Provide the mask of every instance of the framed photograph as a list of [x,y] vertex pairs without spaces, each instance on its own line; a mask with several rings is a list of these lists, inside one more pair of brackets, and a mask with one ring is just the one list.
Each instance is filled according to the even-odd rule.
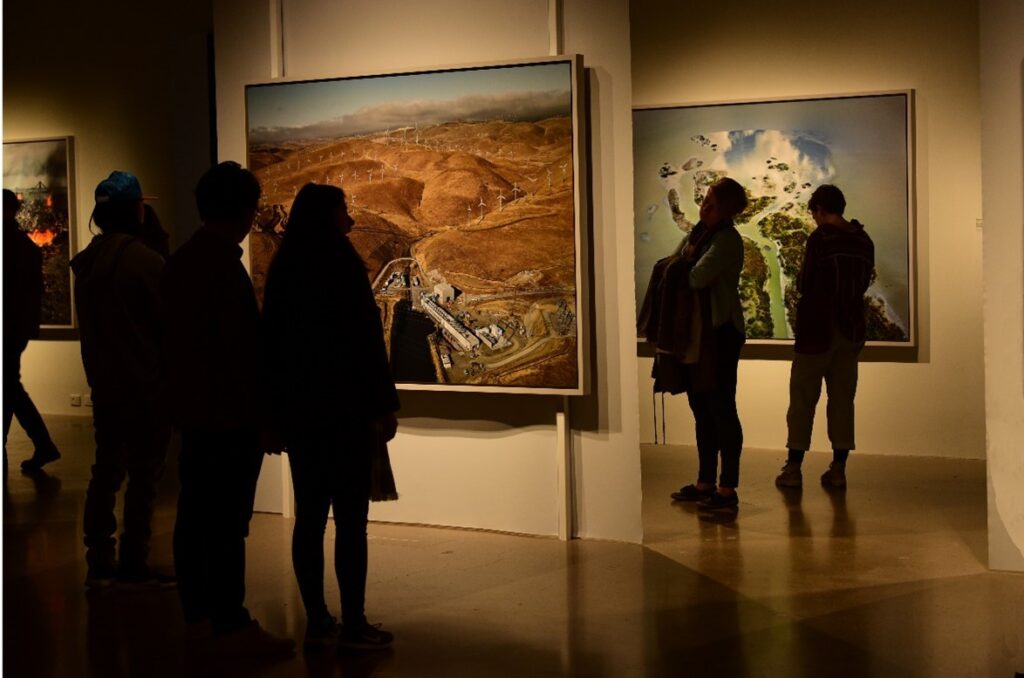
[[401,388],[581,395],[585,390],[583,329],[585,242],[581,177],[585,177],[580,109],[581,57],[571,56],[429,71],[254,84],[245,87],[248,165],[264,187],[261,208],[249,240],[251,276],[260,299],[268,266],[287,228],[290,207],[299,189],[309,181],[342,187],[355,225],[349,237],[369,267],[368,275],[382,316],[392,369]]
[[43,263],[43,289],[41,323],[41,338],[66,338],[67,331],[75,328],[70,258],[76,252],[74,193],[73,137],[60,137],[3,142],[3,187],[16,193],[22,201],[22,207],[17,217],[20,226],[41,250]]
[[751,204],[735,221],[746,247],[741,290],[748,339],[755,343],[792,343],[797,295],[795,287],[807,237],[816,226],[806,207],[812,192],[821,184],[836,184],[847,197],[846,218],[859,220],[875,243],[876,277],[867,294],[868,344],[910,347],[916,345],[913,159],[913,91],[903,91],[827,97],[634,109],[634,225],[636,254],[635,291],[639,310],[655,262],[671,254],[698,218],[699,207],[708,186],[726,176],[745,186]]

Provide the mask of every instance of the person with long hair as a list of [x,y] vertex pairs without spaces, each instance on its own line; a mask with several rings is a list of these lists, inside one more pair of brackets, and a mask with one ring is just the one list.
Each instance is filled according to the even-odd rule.
[[[732,220],[746,208],[748,201],[743,187],[733,179],[723,177],[709,187],[700,207],[700,220],[681,245],[680,259],[687,268],[686,283],[689,289],[696,292],[701,310],[700,358],[687,394],[695,422],[699,467],[697,482],[682,487],[671,495],[675,501],[697,501],[703,510],[735,510],[738,505],[739,464],[744,436],[736,405],[737,372],[741,347],[745,342],[745,326],[739,295],[739,283],[744,254],[742,239]],[[721,458],[720,477],[716,477]]]
[[[295,492],[296,516],[292,545],[293,564],[307,616],[306,649],[337,643],[339,647],[362,649],[385,648],[393,642],[392,634],[367,622],[364,609],[368,559],[367,532],[372,453],[395,435],[399,402],[388,363],[381,319],[369,281],[366,265],[347,237],[353,225],[341,188],[310,183],[302,188],[293,203],[283,240],[267,274],[263,311],[266,360],[272,395],[270,400],[288,451]],[[341,627],[330,613],[324,598],[324,533],[331,506],[336,527],[335,570],[341,593]]]

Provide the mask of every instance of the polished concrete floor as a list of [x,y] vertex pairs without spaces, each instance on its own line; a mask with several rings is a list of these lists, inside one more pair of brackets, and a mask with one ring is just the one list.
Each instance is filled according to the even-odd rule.
[[[370,527],[371,567],[367,596],[371,620],[384,622],[398,637],[393,651],[377,656],[301,656],[269,667],[243,663],[210,667],[212,675],[295,676],[1010,676],[1024,669],[1024,575],[986,571],[984,464],[974,461],[856,456],[850,463],[850,489],[844,493],[826,493],[815,481],[828,458],[812,453],[805,464],[808,483],[802,492],[781,493],[770,482],[781,461],[780,453],[752,450],[744,455],[740,511],[734,516],[707,520],[687,505],[672,505],[667,494],[694,475],[694,452],[688,448],[652,447],[643,449],[645,545],[546,539],[473,531],[376,524]],[[91,428],[85,419],[51,418],[51,431],[65,455],[46,475],[28,477],[17,470],[31,448],[18,429],[10,439],[10,473],[4,497],[3,668],[7,676],[168,676],[196,674],[183,660],[183,624],[174,592],[84,594],[81,516],[91,454]],[[288,557],[291,521],[275,515],[256,515],[249,543],[248,603],[253,612],[271,631],[301,639],[303,614]],[[153,563],[170,570],[175,477],[171,465],[155,521]]]

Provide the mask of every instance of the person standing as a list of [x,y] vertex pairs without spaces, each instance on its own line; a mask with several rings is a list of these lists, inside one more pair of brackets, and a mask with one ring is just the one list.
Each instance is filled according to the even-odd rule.
[[833,448],[833,461],[820,480],[825,487],[846,488],[845,468],[849,452],[855,448],[854,403],[858,377],[858,358],[865,341],[865,294],[874,276],[874,245],[861,223],[843,218],[847,201],[840,189],[832,185],[822,185],[815,190],[807,205],[817,227],[807,240],[805,255],[797,283],[799,297],[796,316],[795,353],[790,375],[790,402],[787,414],[789,458],[775,481],[778,487],[800,487],[802,483],[801,465],[810,443],[815,409],[820,396],[822,379],[826,385],[828,400],[826,412],[829,438]]
[[[307,616],[306,648],[330,644],[357,649],[380,649],[392,644],[393,634],[367,622],[364,610],[368,560],[367,525],[371,478],[371,454],[396,434],[399,401],[387,359],[381,317],[372,292],[365,264],[347,237],[353,224],[341,188],[309,183],[300,190],[293,205],[282,245],[269,269],[264,302],[267,366],[272,386],[272,401],[288,448],[296,501],[296,517],[292,546],[293,562]],[[336,527],[335,570],[341,593],[342,624],[339,629],[324,600],[324,531],[332,505]]]
[[160,286],[168,321],[167,355],[171,412],[174,424],[181,430],[180,490],[174,534],[174,556],[185,620],[195,636],[202,636],[207,625],[221,654],[289,655],[295,646],[291,640],[277,638],[261,628],[245,607],[246,542],[263,454],[260,433],[263,390],[260,378],[260,317],[251,281],[241,261],[241,244],[254,221],[261,189],[254,175],[234,162],[223,162],[206,171],[194,190],[202,227],[170,257]]
[[[84,508],[84,537],[88,570],[86,586],[99,589],[116,582],[141,586],[173,586],[175,578],[152,571],[147,563],[156,490],[165,463],[170,430],[164,409],[164,372],[161,352],[164,327],[157,289],[165,260],[137,237],[143,218],[143,195],[138,179],[129,172],[114,171],[96,187],[93,220],[101,231],[70,263],[75,274],[74,295],[79,323],[83,364],[92,393],[96,454]],[[115,560],[116,494],[127,475],[128,481],[125,497],[119,559]]]
[[[697,482],[682,487],[671,495],[675,501],[697,501],[700,508],[706,510],[734,510],[738,505],[739,462],[742,450],[743,434],[736,404],[736,391],[739,356],[745,340],[745,327],[739,296],[739,282],[744,254],[742,238],[732,220],[746,208],[748,202],[744,188],[733,179],[722,178],[709,187],[700,208],[700,220],[683,242],[680,254],[681,264],[689,267],[685,280],[689,290],[695,291],[700,317],[698,336],[700,360],[689,371],[688,401],[695,420],[699,465]],[[721,472],[717,479],[719,456],[721,460]]]
[[51,438],[45,423],[21,382],[20,375],[21,357],[30,340],[39,336],[43,286],[42,257],[40,250],[20,228],[16,217],[21,208],[21,202],[13,191],[3,188],[3,273],[4,281],[3,318],[3,367],[4,467],[5,473],[7,466],[6,443],[13,417],[17,418],[34,446],[33,456],[20,464],[25,472],[39,471],[45,464],[59,459],[61,455]]

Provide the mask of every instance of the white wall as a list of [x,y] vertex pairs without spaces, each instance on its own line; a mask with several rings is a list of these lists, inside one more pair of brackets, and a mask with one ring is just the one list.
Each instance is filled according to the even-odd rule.
[[[631,310],[632,238],[617,225],[629,222],[631,210],[628,17],[626,0],[592,5],[581,0],[566,1],[566,50],[584,53],[592,91],[594,153],[593,241],[599,282],[595,293],[596,375],[592,396],[574,400],[570,424],[575,429],[578,536],[636,541],[641,537],[635,361],[630,337],[632,313],[620,314],[623,303]],[[399,434],[391,448],[401,501],[372,507],[372,519],[472,527],[551,535],[557,533],[558,502],[555,415],[560,402],[549,397],[404,392]],[[286,78],[374,73],[534,57],[548,55],[548,0],[483,0],[470,4],[456,0],[425,3],[408,0],[334,3],[323,0],[283,0],[283,68]],[[225,0],[216,3],[218,133],[221,158],[244,158],[243,84],[271,79],[275,43],[271,37],[275,4]]]
[[[4,8],[3,138],[7,140],[63,135],[74,135],[76,154],[75,191],[78,249],[85,248],[91,237],[88,228],[95,185],[116,168],[136,172],[145,192],[161,197],[153,204],[172,237],[194,219],[190,189],[209,160],[209,143],[206,81],[206,38],[210,25],[209,6],[197,1],[187,6],[169,2],[146,3],[112,0],[101,13],[88,3],[64,3],[58,13],[47,3],[7,3]],[[70,406],[69,393],[88,394],[78,341],[32,341],[22,359],[22,381],[42,413],[92,416],[89,408]],[[39,45],[39,26],[45,26],[46,46]]]
[[[634,105],[650,105],[915,89],[917,109],[917,215],[919,363],[862,363],[857,401],[858,449],[869,453],[984,458],[984,385],[981,302],[981,235],[975,224],[981,215],[977,11],[977,0],[944,2],[875,0],[814,6],[795,0],[745,4],[739,13],[735,3],[706,3],[635,0],[631,5]],[[785,449],[785,413],[788,402],[788,360],[744,360],[740,365],[738,401],[747,447]],[[668,399],[668,441],[675,443],[693,443],[693,422],[683,395]],[[640,358],[641,440],[653,441],[650,358]],[[811,447],[830,449],[825,433],[823,396]],[[848,206],[848,213],[856,218],[857,205]]]
[[1016,0],[982,0],[980,16],[981,56],[982,166],[983,175],[985,356],[989,498],[989,563],[991,568],[1024,571],[1024,447],[1024,267],[1024,206],[1021,201],[1024,184],[1024,148],[1021,129],[1024,124],[1024,4]]

